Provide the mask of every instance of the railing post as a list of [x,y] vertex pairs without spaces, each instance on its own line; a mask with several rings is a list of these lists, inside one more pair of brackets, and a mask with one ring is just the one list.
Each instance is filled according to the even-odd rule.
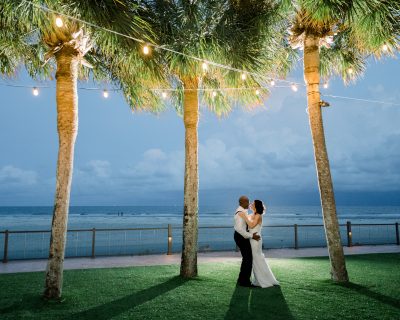
[[399,223],[397,222],[395,223],[396,231],[396,241],[397,245],[400,245],[399,229]]
[[3,261],[1,262],[6,263],[8,262],[8,243],[9,231],[7,230],[5,230],[4,249]]
[[168,224],[168,246],[167,255],[171,255],[172,253],[172,228],[171,224]]
[[298,249],[298,225],[296,224],[294,224],[294,241],[295,245],[294,248],[297,249]]
[[96,229],[94,228],[92,228],[92,247],[91,258],[95,258],[95,247],[96,233]]
[[347,221],[347,239],[348,247],[352,247],[352,238],[351,223],[350,221]]

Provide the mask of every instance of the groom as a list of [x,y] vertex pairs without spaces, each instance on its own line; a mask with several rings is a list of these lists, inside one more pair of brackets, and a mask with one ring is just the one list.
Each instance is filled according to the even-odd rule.
[[257,241],[260,241],[260,236],[256,233],[252,234],[248,232],[246,221],[239,215],[240,211],[247,215],[249,206],[249,199],[245,196],[241,196],[239,199],[239,206],[236,211],[235,216],[235,223],[234,227],[235,231],[234,235],[234,239],[236,243],[240,250],[242,257],[242,261],[239,276],[237,283],[238,285],[248,287],[252,287],[250,280],[252,269],[252,251],[250,243],[251,238]]

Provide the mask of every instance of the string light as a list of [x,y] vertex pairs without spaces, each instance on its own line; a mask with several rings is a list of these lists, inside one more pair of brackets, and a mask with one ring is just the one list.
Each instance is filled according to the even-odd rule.
[[143,52],[146,56],[147,55],[150,53],[150,49],[149,46],[145,45],[144,47],[143,45]]
[[323,88],[327,89],[329,85],[328,86],[328,82],[326,82],[323,84]]
[[162,92],[162,98],[165,99],[167,98],[167,93],[166,92]]
[[202,63],[202,68],[204,72],[208,70],[208,64],[205,62]]
[[385,52],[389,51],[388,50],[388,46],[389,45],[385,44],[382,46],[382,50]]
[[273,86],[275,85],[275,81],[273,79],[270,81],[270,85]]
[[353,69],[352,68],[348,68],[347,72],[350,74],[353,74]]
[[255,92],[256,95],[259,95],[260,93],[261,92],[257,89]]
[[246,80],[247,77],[245,73],[242,73],[241,76],[241,78],[243,81]]
[[103,96],[104,98],[108,98],[109,96],[109,94],[107,90],[105,90],[107,89],[103,90]]
[[295,92],[299,91],[298,90],[298,89],[297,85],[293,83],[291,86],[291,89]]
[[[120,32],[115,31],[81,19],[74,17],[70,15],[61,13],[55,10],[51,9],[47,7],[27,0],[22,0],[27,4],[44,11],[47,12],[70,19],[74,21],[79,22],[98,29],[136,41],[136,42],[144,44],[143,50],[143,54],[147,55],[147,54],[151,53],[149,46],[145,44],[145,41]],[[255,77],[266,78],[262,75],[254,72],[249,72],[230,66],[218,63],[184,53],[167,47],[164,45],[153,44],[150,46],[192,59],[197,61],[204,62],[211,65],[225,69],[237,72],[244,72],[250,75],[254,75]],[[281,79],[275,79],[276,81],[280,81],[288,84],[292,81]],[[247,76],[242,76],[242,79],[245,80]],[[298,86],[303,84],[297,83]],[[275,83],[270,85],[276,84]]]
[[[381,104],[384,105],[400,106],[400,103],[386,101],[374,100],[359,98],[343,96],[332,95],[328,94],[321,94],[321,96],[358,101]],[[31,88],[33,96],[38,96],[40,92],[39,93],[39,88],[56,88],[51,86],[46,86],[34,87],[27,85],[20,85],[8,83],[1,83],[0,81],[0,86],[5,86],[19,88]],[[255,90],[256,92],[268,88],[262,87],[258,88],[252,87],[254,88],[220,88],[219,91],[222,90]],[[101,90],[100,88],[92,87],[94,88],[86,87],[78,87],[78,89],[83,90],[90,90],[88,91],[97,90]],[[196,91],[208,91],[213,90],[207,88],[200,88]],[[107,98],[109,95],[107,90],[103,90],[103,97],[105,91]],[[295,83],[294,86],[291,86],[292,90],[298,89]],[[159,91],[164,89],[158,89],[154,88],[149,90]],[[213,91],[212,95],[217,97],[217,92]],[[165,89],[171,91],[176,91],[180,89],[171,89]],[[287,88],[290,86],[278,86],[283,88]],[[120,89],[112,89],[112,91],[120,91]],[[164,92],[166,95],[168,93]]]
[[64,24],[62,19],[60,18],[62,17],[56,17],[55,22],[56,26],[60,28],[63,27]]

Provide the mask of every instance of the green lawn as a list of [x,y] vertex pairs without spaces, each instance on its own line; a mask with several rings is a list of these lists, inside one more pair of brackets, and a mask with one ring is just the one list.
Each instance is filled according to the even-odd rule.
[[199,268],[200,278],[189,281],[181,280],[177,275],[179,271],[178,265],[66,271],[64,279],[63,303],[45,302],[40,297],[44,280],[44,273],[29,273],[0,275],[0,319],[17,319],[26,318],[49,319],[205,319],[378,319],[400,319],[400,254],[347,256],[348,269],[352,282],[345,286],[332,283],[328,278],[329,262],[327,258],[271,259],[270,264],[282,286],[265,289],[251,289],[234,286],[239,268],[239,263],[201,264]]

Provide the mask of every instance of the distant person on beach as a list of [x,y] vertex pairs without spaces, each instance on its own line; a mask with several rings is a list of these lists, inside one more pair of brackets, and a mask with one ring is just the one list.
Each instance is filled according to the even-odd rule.
[[[261,236],[262,224],[262,216],[266,210],[265,206],[261,200],[256,200],[250,205],[250,201],[245,195],[239,198],[239,206],[235,214],[235,230],[234,239],[240,250],[242,255],[242,262],[238,281],[237,282],[239,286],[254,287],[258,287],[267,288],[275,285],[279,285],[279,283],[274,276],[268,264],[262,251],[262,240]],[[249,205],[254,214],[249,215],[248,210]],[[252,274],[253,281],[250,280]]]

